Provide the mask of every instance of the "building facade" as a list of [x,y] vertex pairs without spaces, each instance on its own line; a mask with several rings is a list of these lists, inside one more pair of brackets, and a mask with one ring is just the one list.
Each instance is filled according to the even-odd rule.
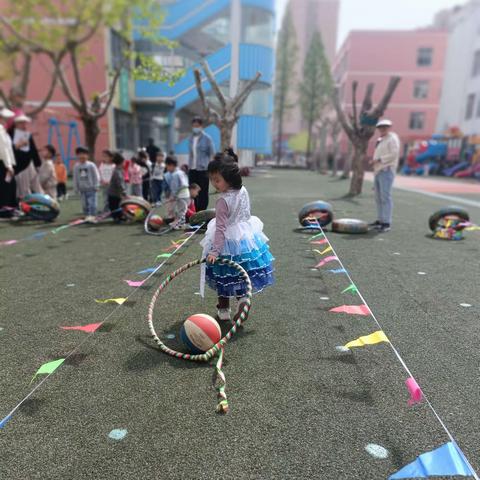
[[[296,80],[295,82],[297,91],[303,74],[303,66],[313,33],[317,30],[321,35],[327,57],[331,65],[335,58],[337,40],[340,0],[289,0],[288,6],[293,22],[296,34],[297,52],[297,60],[293,74]],[[294,101],[296,106],[289,111],[285,120],[284,131],[286,136],[295,135],[307,128],[303,121],[300,108],[297,101]],[[292,98],[296,95],[294,91]]]
[[462,7],[457,7],[449,12],[445,21],[449,32],[445,69],[439,113],[436,125],[437,133],[442,133],[453,127],[458,127],[463,135],[480,135],[480,0],[473,0]]
[[[358,81],[357,106],[362,101],[367,85],[372,82],[375,86],[373,100],[377,104],[386,89],[391,75],[399,75],[402,79],[384,115],[394,122],[394,129],[399,135],[404,145],[410,142],[429,138],[435,131],[439,107],[444,69],[447,38],[446,30],[428,29],[405,31],[352,31],[347,38],[337,54],[333,67],[334,79],[340,90],[340,99],[346,110],[352,111],[352,82]],[[346,153],[347,143],[344,139],[342,143],[342,153]]]
[[[191,130],[191,119],[197,115],[202,116],[201,104],[196,90],[193,73],[201,60],[206,61],[224,92],[231,96],[235,95],[241,82],[251,80],[258,70],[262,75],[259,82],[243,107],[233,138],[233,148],[239,151],[241,164],[252,165],[256,154],[267,154],[271,152],[272,87],[274,67],[274,0],[178,0],[165,4],[165,20],[160,32],[162,36],[176,42],[176,47],[169,49],[142,38],[135,38],[137,51],[153,56],[155,60],[168,69],[185,69],[185,75],[173,86],[166,83],[154,83],[136,80],[133,100],[139,132],[138,142],[144,145],[149,137],[153,138],[159,146],[166,150],[174,150],[177,155],[186,155],[188,151],[188,141]],[[218,148],[220,137],[217,126],[210,125],[205,129],[213,138]],[[215,103],[208,81],[204,80],[204,89],[210,100]]]

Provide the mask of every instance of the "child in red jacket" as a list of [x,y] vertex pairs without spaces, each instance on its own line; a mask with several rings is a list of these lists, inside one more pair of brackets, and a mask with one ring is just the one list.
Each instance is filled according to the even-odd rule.
[[197,198],[201,190],[201,188],[198,184],[194,183],[193,183],[189,185],[190,197],[190,201],[186,214],[186,220],[188,221],[192,215],[196,213],[196,209],[194,200]]

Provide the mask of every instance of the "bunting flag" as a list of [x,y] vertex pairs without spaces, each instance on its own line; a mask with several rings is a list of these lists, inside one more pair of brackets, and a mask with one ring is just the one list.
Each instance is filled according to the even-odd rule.
[[187,238],[181,238],[181,239],[174,241],[171,242],[175,244],[177,245],[180,245],[184,243],[189,239]]
[[67,225],[63,225],[54,229],[51,230],[52,235],[53,234],[56,234],[61,231],[70,227],[72,225],[68,224]]
[[325,238],[321,240],[315,240],[310,242],[311,244],[318,245],[323,245],[328,243],[328,239]]
[[163,253],[159,255],[155,258],[157,259],[164,258],[169,258],[174,254],[168,253]]
[[344,293],[348,293],[357,294],[358,292],[358,290],[355,284],[352,283],[352,284],[341,292],[342,294]]
[[371,314],[371,313],[367,305],[343,305],[341,306],[332,308],[328,311],[335,313],[344,313],[354,315],[358,315],[367,316]]
[[76,330],[83,331],[87,333],[90,333],[96,331],[102,324],[100,321],[99,323],[95,323],[82,326],[64,326],[60,327],[61,329],[66,330]]
[[137,272],[136,273],[140,275],[145,274],[153,273],[157,270],[156,269],[155,267],[151,267]]
[[423,397],[423,393],[421,389],[416,381],[412,376],[405,381],[405,383],[410,395],[410,398],[407,403],[410,407],[416,403],[420,403],[422,401]]
[[143,285],[145,281],[145,280],[140,281],[124,280],[129,286],[134,287],[139,287]]
[[8,241],[4,241],[0,242],[1,247],[2,246],[6,246],[13,245],[19,242],[17,241],[19,240],[6,240]]
[[465,231],[480,231],[480,226],[471,226],[466,228],[465,227]]
[[314,268],[318,269],[319,268],[330,262],[338,260],[339,259],[335,256],[329,256],[320,261]]
[[52,373],[64,362],[65,358],[61,358],[63,359],[58,359],[44,364],[39,368],[33,377],[31,382],[39,375],[43,374],[47,374],[47,375]]
[[8,415],[1,420],[0,421],[0,429],[3,429],[8,421],[13,417],[10,415]]
[[380,330],[373,333],[369,335],[360,337],[359,338],[348,343],[343,347],[347,348],[358,347],[362,347],[367,345],[371,345],[383,342],[389,343],[388,339],[384,332]]
[[310,242],[312,240],[314,240],[321,237],[325,237],[325,234],[322,232],[319,233],[315,235],[310,238]]
[[121,305],[128,299],[126,298],[114,298],[110,299],[100,299],[102,300],[96,299],[95,302],[103,304],[108,303],[118,303],[116,304]]
[[331,273],[338,274],[345,274],[348,272],[343,268],[339,268],[341,269],[333,269],[327,270]]
[[417,478],[428,478],[432,476],[472,476],[472,472],[458,446],[452,442],[448,442],[435,450],[422,454],[413,462],[407,465],[389,477],[389,480],[393,480]]
[[45,231],[41,231],[34,234],[27,238],[28,239],[41,239],[45,237],[45,236],[49,233]]
[[331,246],[328,246],[325,250],[321,251],[317,249],[312,250],[315,251],[313,252],[320,254],[318,255],[323,255],[327,253],[332,252],[333,250]]

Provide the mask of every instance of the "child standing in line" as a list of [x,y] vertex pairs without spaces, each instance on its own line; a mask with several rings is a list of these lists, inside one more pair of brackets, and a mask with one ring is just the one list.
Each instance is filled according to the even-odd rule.
[[58,201],[67,199],[67,186],[66,188],[67,180],[67,170],[62,158],[60,156],[56,156],[55,163],[55,172],[57,180],[57,197]]
[[124,157],[119,153],[114,153],[112,156],[112,162],[114,166],[107,192],[108,196],[108,205],[109,209],[112,213],[112,217],[116,223],[120,223],[123,219],[123,215],[121,211],[117,211],[120,207],[120,202],[126,195],[126,186],[124,176],[124,168],[123,170]]
[[153,167],[152,172],[152,185],[151,183],[152,191],[152,200],[153,204],[161,204],[161,198],[164,185],[165,159],[164,153],[160,151],[156,155],[156,161]]
[[52,198],[55,199],[57,198],[57,180],[54,166],[53,161],[56,155],[56,149],[51,145],[46,145],[43,149],[41,159],[42,163],[38,171],[39,178],[40,184],[44,192]]
[[259,292],[274,283],[273,273],[274,269],[272,264],[274,259],[269,250],[268,239],[263,232],[263,224],[258,217],[251,216],[249,194],[243,185],[238,165],[230,155],[224,154],[217,154],[212,162],[207,166],[211,184],[221,193],[215,207],[217,217],[209,223],[205,237],[202,241],[203,253],[207,260],[206,273],[206,283],[218,293],[217,318],[222,321],[229,321],[231,315],[230,298],[235,297],[238,301],[237,308],[233,321],[237,320],[245,304],[246,286],[237,272],[230,267],[215,263],[218,258],[223,258],[234,261],[242,266],[247,272],[250,278],[254,292]]
[[108,200],[108,191],[113,171],[115,166],[112,162],[113,157],[113,153],[109,150],[104,150],[102,153],[102,159],[99,168],[101,191],[102,191],[103,211],[108,211],[109,207]]
[[175,220],[171,225],[173,229],[180,229],[185,225],[186,219],[185,217],[190,199],[190,195],[188,185],[188,177],[182,170],[178,168],[178,161],[171,157],[167,157],[165,162],[167,171],[170,173],[169,180],[170,200],[174,206],[174,214]]
[[135,157],[131,159],[128,173],[130,182],[130,192],[132,196],[142,197],[142,186],[143,182],[142,175],[142,171],[140,165]]
[[74,167],[73,176],[74,190],[81,195],[83,211],[86,216],[84,221],[92,223],[96,223],[95,216],[97,212],[97,192],[99,188],[100,178],[98,170],[95,164],[89,160],[89,150],[84,147],[77,147],[75,152],[77,156],[78,162]]
[[190,202],[187,209],[186,216],[187,221],[189,220],[192,215],[196,213],[195,198],[197,198],[201,190],[201,188],[198,184],[194,183],[193,183],[189,185],[190,198]]

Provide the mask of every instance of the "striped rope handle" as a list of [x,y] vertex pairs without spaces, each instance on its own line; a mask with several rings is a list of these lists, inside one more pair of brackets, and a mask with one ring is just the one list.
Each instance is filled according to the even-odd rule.
[[177,351],[166,346],[158,336],[153,325],[153,313],[155,305],[159,296],[162,292],[173,279],[193,267],[205,263],[206,259],[198,259],[184,265],[168,275],[157,289],[152,297],[148,310],[148,326],[152,337],[160,349],[165,353],[171,356],[185,360],[203,362],[208,362],[214,357],[218,357],[215,367],[216,373],[216,378],[215,385],[217,389],[218,403],[216,411],[220,413],[227,413],[229,409],[227,397],[225,392],[226,380],[222,368],[224,356],[224,347],[241,326],[247,321],[251,307],[252,287],[250,279],[247,273],[242,266],[231,260],[225,259],[217,259],[215,263],[226,265],[237,270],[247,287],[247,292],[242,303],[242,309],[236,320],[231,328],[221,340],[204,353],[195,355]]

